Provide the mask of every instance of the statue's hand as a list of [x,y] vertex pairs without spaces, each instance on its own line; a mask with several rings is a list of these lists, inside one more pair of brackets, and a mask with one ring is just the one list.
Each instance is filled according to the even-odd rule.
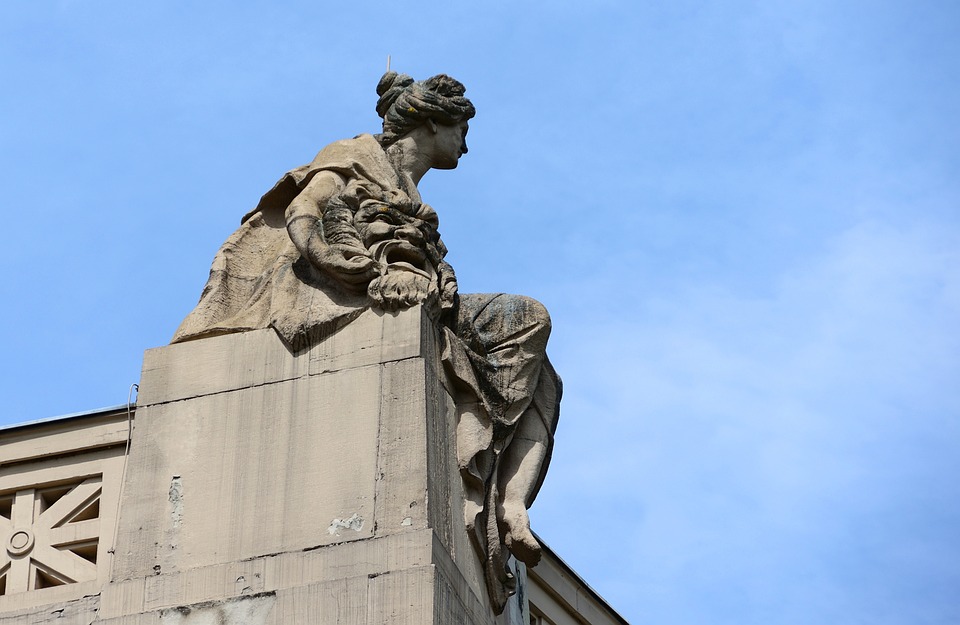
[[377,307],[387,311],[401,310],[420,304],[435,306],[438,298],[438,293],[435,283],[423,276],[407,271],[392,271],[388,271],[371,281],[368,288],[368,295]]
[[321,241],[311,241],[309,248],[309,256],[312,263],[350,290],[361,292],[365,290],[369,282],[379,275],[379,265],[370,257],[366,251],[355,247],[343,245],[328,245]]

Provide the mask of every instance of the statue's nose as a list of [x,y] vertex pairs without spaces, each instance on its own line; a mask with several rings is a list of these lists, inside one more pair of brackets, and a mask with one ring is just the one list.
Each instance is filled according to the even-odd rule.
[[404,240],[414,244],[420,244],[424,240],[423,235],[417,227],[413,225],[406,225],[399,228],[395,231],[395,236],[397,239]]

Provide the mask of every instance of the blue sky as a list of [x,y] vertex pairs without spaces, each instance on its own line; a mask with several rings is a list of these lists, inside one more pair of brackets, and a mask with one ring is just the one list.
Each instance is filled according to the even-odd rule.
[[420,190],[441,216],[441,229],[464,292],[509,291],[538,297],[554,315],[551,357],[566,382],[563,412],[552,470],[532,513],[535,530],[631,622],[665,624],[954,624],[960,622],[960,123],[960,9],[951,2],[699,2],[403,3],[210,2],[7,1],[0,8],[0,185],[7,228],[2,248],[0,425],[123,403],[139,372],[143,349],[163,345],[196,302],[217,248],[277,178],[333,140],[378,130],[374,88],[390,53],[394,69],[422,78],[444,71],[463,81],[479,113],[471,124],[470,151],[456,171],[428,173]]

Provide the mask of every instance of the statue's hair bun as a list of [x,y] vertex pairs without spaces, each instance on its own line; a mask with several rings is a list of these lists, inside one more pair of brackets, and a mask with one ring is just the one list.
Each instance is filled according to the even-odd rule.
[[463,84],[449,76],[445,74],[439,74],[423,81],[423,86],[427,89],[447,98],[462,97],[465,93],[465,88]]
[[387,71],[381,78],[376,89],[378,96],[383,96],[389,90],[394,87],[403,88],[413,83],[413,79],[409,75],[401,74],[391,71]]
[[376,136],[382,145],[389,145],[416,127],[431,119],[444,124],[453,124],[473,117],[476,112],[471,102],[464,96],[465,88],[462,83],[444,74],[439,74],[420,82],[414,81],[409,75],[388,71],[381,78],[377,86],[377,94],[380,96],[376,106],[376,111],[383,120],[383,133]]
[[383,117],[385,113],[393,106],[397,99],[414,81],[409,75],[389,71],[382,76],[377,86],[377,94],[381,97],[378,101],[376,109],[379,116]]

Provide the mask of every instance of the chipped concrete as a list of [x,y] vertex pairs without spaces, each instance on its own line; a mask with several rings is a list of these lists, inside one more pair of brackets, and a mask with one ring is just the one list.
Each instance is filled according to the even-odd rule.
[[172,608],[161,611],[160,620],[161,625],[265,625],[276,601],[276,594],[271,592],[259,595],[217,602]]
[[337,518],[334,518],[327,530],[330,535],[341,536],[340,530],[344,530],[347,529],[358,532],[362,530],[364,521],[356,512],[351,517],[345,520]]
[[174,529],[178,529],[182,526],[183,512],[183,487],[180,475],[174,475],[171,480],[168,497],[171,506],[171,510],[170,514],[172,523]]

